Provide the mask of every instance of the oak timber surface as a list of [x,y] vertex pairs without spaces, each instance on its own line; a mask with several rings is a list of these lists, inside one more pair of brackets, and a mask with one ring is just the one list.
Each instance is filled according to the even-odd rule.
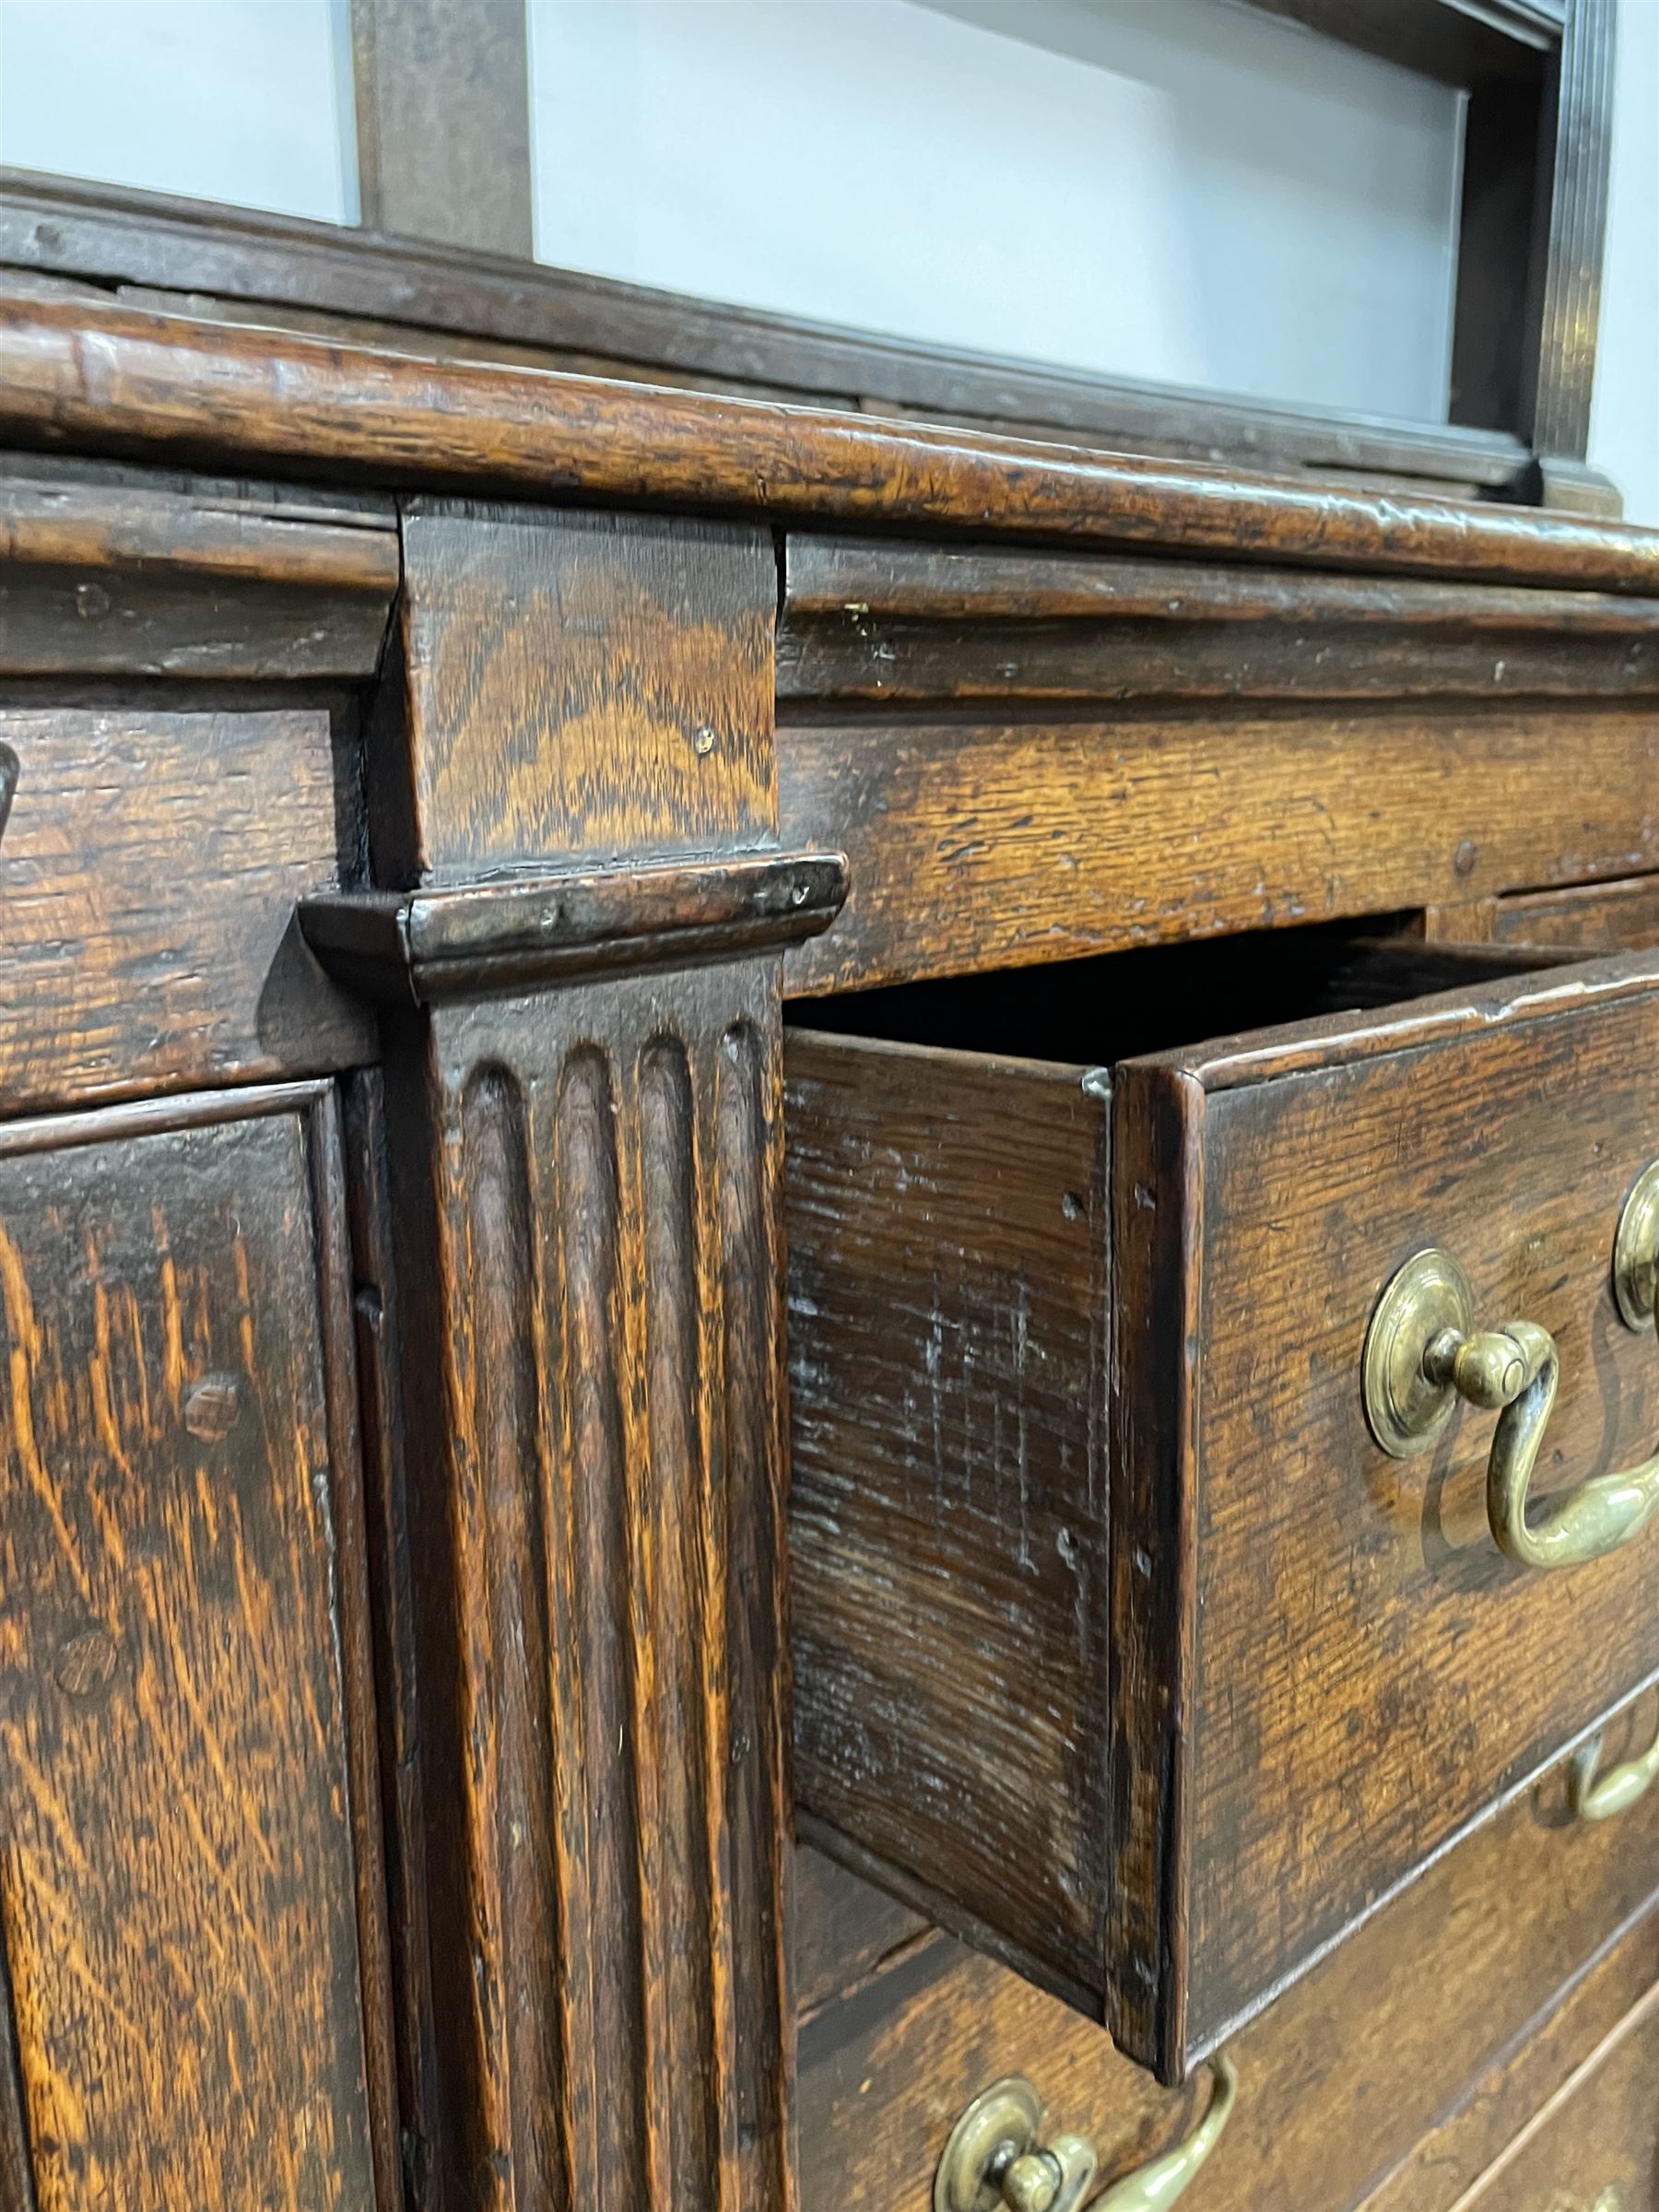
[[[672,929],[647,972],[588,972],[551,989],[447,994],[426,1019],[391,1027],[385,1088],[419,1711],[420,1788],[399,1796],[398,1864],[425,1860],[429,1914],[405,1939],[404,1987],[431,1990],[432,2098],[407,2116],[424,2171],[419,2201],[459,2212],[790,2212],[794,2019],[787,1984],[787,1663],[783,1644],[780,1017],[775,951],[676,971]],[[764,533],[729,524],[420,505],[410,518],[396,668],[371,747],[371,838],[383,873],[477,878],[481,901],[502,870],[594,853],[639,862],[775,851],[771,646],[776,573]]]
[[1037,712],[1014,718],[935,709],[787,720],[780,733],[780,806],[786,842],[838,846],[849,855],[851,890],[835,928],[788,956],[787,988],[801,994],[1063,959],[1135,945],[1455,900],[1659,866],[1659,821],[1651,800],[1659,770],[1659,716],[1643,705],[1449,701],[1430,712],[1416,704],[1126,704],[1112,711]]
[[0,747],[17,759],[15,795],[0,837],[0,1101],[15,1110],[132,1091],[235,1081],[338,1064],[373,1053],[371,1026],[322,975],[293,925],[298,898],[338,884],[335,770],[328,714],[316,709],[174,712],[142,707],[24,709],[0,709]]
[[40,2212],[171,2212],[330,2211],[376,2203],[376,2047],[364,2032],[364,2004],[379,1965],[360,1946],[353,1824],[373,1830],[350,1751],[352,1684],[356,1476],[329,1409],[321,1227],[312,1209],[323,1124],[293,1110],[124,1137],[119,1110],[66,1148],[0,1157],[0,1287],[11,1382],[3,1417],[6,1569],[0,1592],[0,1759],[7,1810],[0,1897],[27,2139]]
[[807,1810],[933,1886],[1065,1982],[1087,1983],[1097,1947],[1107,1831],[1104,1723],[1107,1106],[1069,1070],[966,1053],[924,1051],[791,1029],[785,1049],[791,1328],[792,1540],[796,1797]]
[[436,2103],[437,2028],[430,1991],[430,1953],[416,1639],[417,1600],[410,1540],[409,1450],[399,1352],[401,1301],[394,1258],[394,1211],[386,1139],[384,1073],[379,1066],[356,1071],[346,1079],[341,1100],[346,1161],[346,1217],[335,1226],[348,1242],[353,1289],[351,1312],[359,1387],[365,1512],[366,1571],[373,1623],[372,1674],[376,1709],[383,1844],[387,1983],[392,1990],[390,2028],[407,2201],[414,2212],[425,2202],[430,2158],[422,2132]]
[[[708,979],[646,995],[578,994],[454,1020],[409,1086],[430,1080],[404,1186],[440,1186],[453,1239],[436,1282],[431,1239],[409,1248],[438,1324],[418,1343],[474,1424],[464,1445],[484,1475],[459,1536],[454,1671],[473,1667],[463,1720],[504,1718],[441,1928],[465,2013],[468,1936],[484,1926],[518,2062],[485,2082],[473,2139],[535,2185],[578,2195],[586,2171],[621,2203],[641,2170],[665,2203],[784,2193],[788,2050],[779,2040],[780,1742],[774,1654],[722,1641],[720,1605],[775,1630],[777,1435],[766,1428],[775,1359],[776,1001],[771,967],[722,994]],[[515,371],[454,370],[258,333],[172,347],[151,317],[100,324],[98,307],[44,384],[15,386],[17,434],[190,454],[276,453],[278,466],[576,498],[657,499],[771,518],[806,512],[1200,550],[1265,549],[1274,563],[1317,562],[1557,584],[1591,573],[1640,611],[1655,587],[1650,544],[1638,535],[1447,506],[1295,493],[1029,446],[687,400]],[[877,932],[806,975],[847,980],[1101,944],[1145,886],[1149,852],[1186,852],[1167,901],[1127,925],[1153,935],[1484,891],[1653,865],[1650,720],[1602,707],[1559,711],[1587,747],[1577,781],[1562,780],[1543,712],[1505,708],[1430,725],[1393,708],[1324,734],[1288,712],[1248,718],[1270,759],[1254,784],[1239,751],[1205,749],[1181,712],[1158,723],[1208,794],[1184,811],[1137,813],[1119,852],[1102,794],[1139,775],[1102,737],[1007,728],[1028,781],[994,789],[984,735],[941,718],[915,770],[919,825],[884,842],[906,730],[860,733],[861,796],[831,789],[821,818],[857,827]],[[485,563],[442,616],[462,632],[417,652],[417,834],[403,849],[411,870],[544,861],[573,822],[579,847],[632,853],[771,838],[769,649],[771,551],[762,530],[694,524],[678,549],[568,515],[537,524],[566,553]],[[537,1830],[528,1881],[502,1841],[559,1730],[563,1777],[589,1763],[610,1779],[568,1818],[598,1832],[591,1880]],[[546,1526],[567,1511],[582,1534],[580,1633],[546,1610],[566,1595]],[[1453,788],[1456,750],[1515,777],[1512,814]],[[547,1662],[530,1688],[501,1689],[496,1657],[526,1619]],[[584,1395],[525,1353],[562,1331],[599,1382]],[[742,1453],[735,1533],[707,1508],[733,1436]],[[651,1297],[633,1306],[615,1282],[624,1252],[657,1253]],[[528,629],[500,617],[503,592],[555,575]],[[1288,807],[1300,811],[1265,887],[1248,869]],[[549,715],[542,676],[550,653],[575,674]],[[436,573],[459,544],[453,514],[427,540]],[[940,862],[963,889],[926,919]],[[272,1066],[246,1044],[210,1073]],[[1306,783],[1294,771],[1301,745],[1324,748]],[[992,881],[981,856],[1002,844],[1011,865]],[[629,1757],[604,1760],[620,1714]],[[729,1726],[733,1772],[708,1751]],[[158,1079],[194,1080],[185,1052]],[[721,1835],[735,1839],[731,1904]],[[590,2006],[602,2030],[569,2039]],[[1213,838],[1220,888],[1203,872]]]
[[[1228,2135],[1182,2202],[1192,2212],[1444,2212],[1659,1977],[1659,1794],[1600,1828],[1573,1820],[1559,1768],[1448,1856],[1236,2041],[1240,2103]],[[1203,2105],[1204,2083],[1165,2091],[1113,2050],[1105,2032],[1000,1966],[901,1923],[879,1955],[804,2019],[800,2056],[803,2212],[925,2212],[936,2162],[951,2125],[970,2099],[1005,2073],[1026,2072],[1049,2104],[1052,2124],[1092,2136],[1107,2174],[1119,2175],[1175,2144]],[[809,1903],[803,1938],[817,1949],[829,1912],[839,1929],[856,1925],[857,1887],[842,1873],[828,1891],[814,1853],[803,1850],[796,1888]],[[1610,1755],[1628,1756],[1647,1744],[1659,1707],[1650,1693],[1609,1737]],[[1516,2212],[1546,2212],[1547,2194],[1520,2197]],[[865,1890],[865,1917],[876,1924],[888,1907]],[[1583,2178],[1596,2172],[1583,2135]]]
[[1183,453],[1256,468],[1299,467],[1433,480],[1498,488],[1515,485],[1529,457],[1519,439],[1506,432],[1310,411],[1287,405],[1185,393],[884,337],[419,241],[68,179],[12,171],[0,176],[0,258],[23,267],[88,277],[135,303],[241,323],[277,323],[377,344],[720,390],[770,391],[807,404],[999,422],[1110,448]]
[[1547,1574],[1512,1565],[1494,1547],[1482,1493],[1492,1422],[1464,1410],[1430,1453],[1389,1461],[1366,1432],[1357,1381],[1367,1323],[1382,1287],[1410,1252],[1443,1244],[1468,1271],[1481,1316],[1532,1318],[1559,1343],[1562,1382],[1544,1447],[1541,1490],[1647,1459],[1659,1431],[1659,1347],[1618,1320],[1611,1286],[1612,1243],[1626,1194],[1657,1151],[1651,1072],[1659,1034],[1650,953],[1595,967],[1436,1001],[1121,1065],[1114,1079],[1115,1368],[1112,1500],[1118,1859],[1113,1885],[1116,2032],[1141,2053],[1204,2051],[1466,1824],[1659,1666],[1649,1591],[1656,1553],[1641,1541],[1583,1567]]
[[[776,841],[776,796],[771,739],[774,564],[763,533],[733,525],[530,510],[498,512],[487,532],[475,513],[417,502],[405,522],[407,559],[421,582],[404,614],[415,831],[413,851],[397,856],[403,870],[439,878],[547,858],[743,850]],[[481,758],[471,735],[483,724],[496,735]]]
[[1500,941],[1607,949],[1659,945],[1659,877],[1658,874],[1608,884],[1519,894],[1498,901],[1491,917],[1491,935]]
[[1069,554],[791,535],[786,540],[779,642],[779,695],[794,700],[1114,700],[1139,696],[1329,698],[1616,696],[1659,693],[1659,600],[1611,594],[1341,574],[1147,557]]
[[1652,2212],[1659,2203],[1659,1989],[1648,1993],[1583,2068],[1535,2118],[1483,2182],[1470,2192],[1457,2211],[1504,2212]]
[[[1658,1017],[1650,955],[1492,983],[1485,968],[1529,959],[1522,948],[1477,947],[1467,993],[1388,1004],[1433,979],[1437,949],[1408,940],[1356,968],[1339,935],[1310,931],[834,1002],[837,1024],[930,1039],[926,1047],[791,1032],[790,1170],[798,1785],[805,1806],[923,1907],[1111,2021],[1121,2046],[1172,2079],[1657,1666],[1641,1545],[1565,1576],[1510,1568],[1491,1543],[1481,1493],[1491,1425],[1465,1413],[1435,1458],[1385,1464],[1363,1426],[1358,1377],[1376,1293],[1411,1250],[1442,1241],[1469,1265],[1485,1314],[1527,1314],[1558,1335],[1564,1367],[1543,1482],[1569,1484],[1652,1452],[1659,1350],[1617,1321],[1608,1281],[1622,1201],[1654,1150],[1648,1072]],[[1210,1020],[1270,1021],[1329,996],[1380,1011],[1319,1018],[1113,1068],[1110,1359],[1106,1332],[1103,1078],[1084,1070]],[[1110,1636],[1101,1407],[1112,1394]]]
[[220,678],[369,677],[376,667],[400,568],[397,538],[386,517],[310,513],[276,500],[230,499],[221,488],[45,479],[15,472],[0,475],[0,668],[8,674],[133,675]]
[[880,1971],[892,1956],[908,1944],[933,1941],[936,1933],[923,1916],[862,1880],[814,1848],[803,1846],[795,1852],[791,1944],[797,2012],[802,2020]]
[[217,325],[106,305],[80,295],[56,300],[25,293],[0,303],[0,431],[18,442],[183,455],[311,474],[340,471],[404,486],[698,505],[788,519],[815,514],[847,522],[1223,552],[1232,557],[1659,594],[1659,533],[1427,498],[1366,496],[960,431],[483,364],[428,360],[265,329]]

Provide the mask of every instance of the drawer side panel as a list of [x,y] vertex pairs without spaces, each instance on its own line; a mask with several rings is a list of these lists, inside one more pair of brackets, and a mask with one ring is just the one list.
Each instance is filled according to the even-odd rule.
[[796,1785],[805,1808],[918,1889],[951,1900],[958,1920],[1098,2009],[1105,1818],[1099,1742],[1104,1716],[1104,1104],[1070,1071],[791,1032],[786,1044]]

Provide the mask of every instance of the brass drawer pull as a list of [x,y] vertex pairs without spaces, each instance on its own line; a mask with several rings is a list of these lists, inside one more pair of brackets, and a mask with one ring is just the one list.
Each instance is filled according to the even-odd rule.
[[1572,1759],[1569,1771],[1569,1804],[1575,1817],[1590,1821],[1605,1820],[1622,1812],[1639,1801],[1659,1775],[1659,1731],[1647,1750],[1637,1758],[1615,1765],[1597,1780],[1595,1771],[1603,1742],[1599,1734],[1581,1747]]
[[1236,2093],[1236,2070],[1225,2053],[1212,2059],[1213,2089],[1204,2118],[1181,2145],[1090,2200],[1088,2195],[1098,2167],[1098,2154],[1087,2138],[1065,2134],[1045,2146],[1038,2140],[1044,2112],[1030,2081],[1015,2076],[997,2082],[972,2101],[955,2124],[937,2170],[934,2195],[935,2212],[1074,2212],[1088,2200],[1094,2212],[1160,2212],[1179,2197],[1207,2159],[1230,2119]]
[[[1488,1519],[1499,1548],[1520,1565],[1562,1568],[1601,1558],[1636,1536],[1659,1510],[1659,1452],[1637,1466],[1588,1479],[1573,1491],[1547,1500],[1534,1522],[1526,1514],[1531,1478],[1557,1393],[1560,1363],[1550,1334],[1531,1322],[1512,1321],[1492,1331],[1474,1331],[1474,1295],[1453,1255],[1431,1247],[1407,1260],[1384,1289],[1369,1327],[1363,1359],[1364,1402],[1371,1432],[1384,1450],[1400,1458],[1426,1448],[1449,1418],[1458,1398],[1500,1415],[1488,1457]],[[1631,1326],[1653,1325],[1656,1254],[1659,1251],[1659,1162],[1641,1178],[1626,1205],[1616,1241],[1615,1277],[1620,1312]]]

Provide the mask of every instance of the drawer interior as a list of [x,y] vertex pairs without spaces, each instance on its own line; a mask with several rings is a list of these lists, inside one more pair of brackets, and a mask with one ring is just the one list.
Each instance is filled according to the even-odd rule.
[[1373,916],[1360,925],[1310,925],[1151,947],[1089,959],[891,986],[794,1004],[790,1010],[801,1026],[832,1034],[1084,1065],[1100,1065],[1344,1012],[1373,1008],[1583,959],[1574,948],[1524,944],[1451,944],[1428,941],[1410,931],[1411,916]]

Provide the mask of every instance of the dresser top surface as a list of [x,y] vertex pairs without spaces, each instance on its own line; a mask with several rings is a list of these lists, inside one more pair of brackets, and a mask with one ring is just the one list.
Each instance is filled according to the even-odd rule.
[[446,361],[265,327],[237,326],[26,290],[0,297],[0,436],[17,445],[394,486],[401,490],[690,508],[773,520],[1104,549],[1127,547],[1377,573],[1659,595],[1659,532],[1510,506],[1463,504],[1436,495],[1351,490],[771,401],[677,391],[492,362]]

